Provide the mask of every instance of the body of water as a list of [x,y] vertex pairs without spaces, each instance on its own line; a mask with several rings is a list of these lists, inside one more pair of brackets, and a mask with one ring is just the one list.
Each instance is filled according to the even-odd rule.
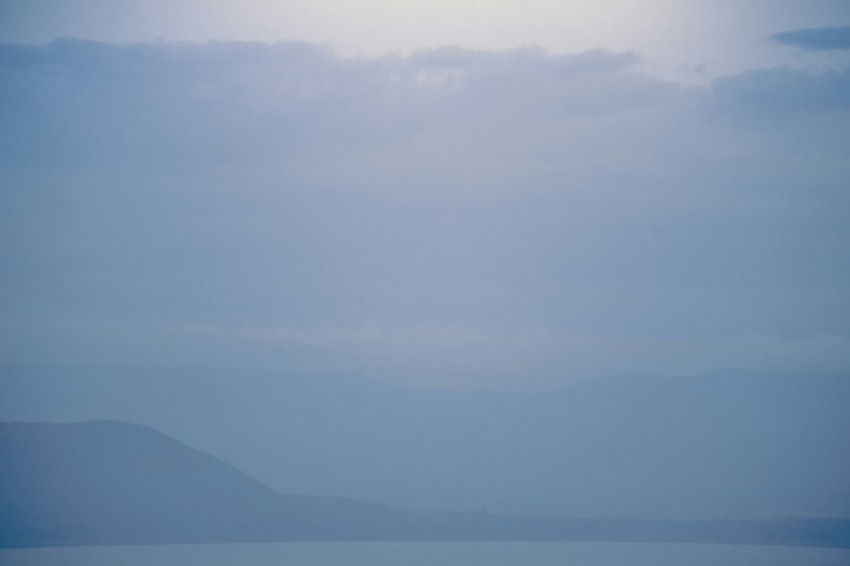
[[7,566],[262,566],[590,566],[742,566],[746,565],[761,566],[850,566],[850,549],[767,546],[634,543],[544,542],[296,542],[290,543],[69,547],[0,550],[0,564]]

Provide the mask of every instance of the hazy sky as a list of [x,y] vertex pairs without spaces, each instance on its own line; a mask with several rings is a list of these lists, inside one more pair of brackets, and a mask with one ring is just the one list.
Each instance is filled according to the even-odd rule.
[[0,362],[256,367],[363,374],[402,383],[456,387],[557,385],[588,377],[634,371],[681,374],[736,367],[814,372],[850,370],[850,26],[848,2],[595,1],[268,2],[32,1],[0,3],[0,145]]

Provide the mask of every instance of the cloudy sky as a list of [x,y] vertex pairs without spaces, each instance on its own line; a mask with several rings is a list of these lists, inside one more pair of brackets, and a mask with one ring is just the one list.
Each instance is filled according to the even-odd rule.
[[850,371],[850,4],[843,1],[453,1],[96,1],[5,1],[0,11],[0,363],[197,366],[367,375],[391,382],[440,387],[555,387],[590,377],[633,372],[679,375],[735,368],[806,373]]

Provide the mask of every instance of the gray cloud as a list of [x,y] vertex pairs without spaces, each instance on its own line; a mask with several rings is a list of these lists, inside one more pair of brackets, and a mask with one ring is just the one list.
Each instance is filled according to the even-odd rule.
[[[626,371],[708,371],[732,366],[845,368],[841,347],[850,335],[850,271],[845,250],[848,164],[846,71],[824,75],[778,70],[729,77],[708,88],[685,88],[639,74],[634,55],[598,51],[559,57],[534,48],[492,53],[450,48],[372,59],[345,59],[308,44],[175,44],[113,45],[62,40],[42,47],[0,47],[0,258],[6,269],[0,295],[8,359],[259,366],[366,373],[397,380],[446,385],[548,383]],[[746,356],[739,344],[756,344]]]
[[803,70],[778,69],[749,72],[717,80],[714,85],[715,103],[728,109],[753,115],[786,115],[790,113],[846,111],[850,106],[850,71],[846,70],[828,72],[816,74]]
[[785,45],[790,45],[804,49],[820,51],[843,50],[850,49],[850,26],[843,26],[841,27],[834,27],[812,28],[789,31],[773,35],[769,38]]

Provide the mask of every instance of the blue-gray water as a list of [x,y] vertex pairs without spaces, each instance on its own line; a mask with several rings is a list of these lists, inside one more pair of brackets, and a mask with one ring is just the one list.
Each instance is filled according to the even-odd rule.
[[491,566],[614,566],[618,565],[641,566],[764,566],[843,566],[850,565],[850,549],[836,549],[770,546],[630,543],[542,542],[345,542],[341,543],[284,543],[73,547],[0,550],[0,564],[7,566],[241,566],[245,565],[258,566]]

